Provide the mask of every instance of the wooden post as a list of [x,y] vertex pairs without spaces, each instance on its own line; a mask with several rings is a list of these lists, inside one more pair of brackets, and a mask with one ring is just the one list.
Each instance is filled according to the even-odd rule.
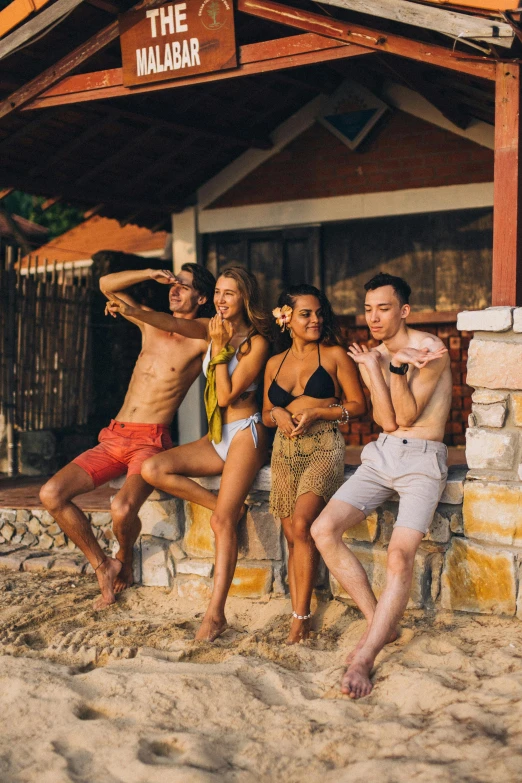
[[492,278],[492,305],[522,305],[522,177],[520,148],[521,144],[521,120],[520,116],[521,98],[520,67],[518,63],[499,63],[497,67],[495,109],[495,152],[494,177],[493,269]]
[[16,415],[15,367],[16,355],[16,282],[15,253],[13,247],[7,247],[7,286],[8,290],[6,328],[6,344],[5,348],[6,356],[6,399],[5,403],[6,415],[7,459],[8,477],[15,477],[18,473],[17,448]]

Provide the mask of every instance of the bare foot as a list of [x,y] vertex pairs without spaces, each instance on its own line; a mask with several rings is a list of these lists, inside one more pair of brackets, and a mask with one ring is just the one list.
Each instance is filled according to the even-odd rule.
[[108,607],[116,601],[114,590],[114,586],[115,580],[123,565],[119,560],[107,557],[95,571],[96,576],[101,590],[101,597],[94,602],[93,607],[95,611],[101,610]]
[[204,641],[213,642],[227,629],[228,625],[225,617],[217,618],[205,616],[200,627],[197,632],[195,638],[196,641]]
[[292,645],[308,639],[310,632],[310,620],[301,620],[293,618],[289,635],[286,640],[286,645]]
[[[368,627],[357,644],[353,649],[347,656],[345,660],[345,665],[349,666],[357,653],[361,650],[365,643],[369,632],[369,628]],[[390,644],[397,640],[400,634],[399,629],[395,629],[397,630],[392,631],[386,640],[385,644]]]
[[370,678],[370,673],[373,665],[373,661],[362,659],[355,659],[347,669],[344,674],[341,681],[341,692],[353,699],[358,699],[369,695],[373,688]]
[[[114,582],[114,593],[117,595],[134,584],[132,561],[130,563],[119,561],[123,563],[120,571],[117,575]],[[119,560],[119,557],[114,559]]]

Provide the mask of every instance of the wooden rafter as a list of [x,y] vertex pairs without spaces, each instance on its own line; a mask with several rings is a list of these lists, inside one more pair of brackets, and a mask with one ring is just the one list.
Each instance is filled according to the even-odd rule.
[[61,196],[56,196],[58,197],[49,198],[45,200],[42,204],[40,208],[42,212],[46,211],[57,203],[61,201]]
[[147,115],[138,112],[118,109],[119,115],[140,122],[177,133],[186,133],[211,139],[219,139],[232,144],[249,148],[268,149],[272,148],[272,143],[268,137],[258,136],[254,133],[246,134],[214,124],[210,125],[202,125],[184,122],[173,119],[166,120],[162,117],[159,109],[155,111],[149,104]]
[[[9,35],[5,37],[5,30],[0,30],[0,35],[4,36],[0,42],[0,59],[4,58],[58,21],[80,4],[84,0],[58,0],[53,5],[41,12],[28,22]],[[9,12],[11,6],[7,6],[1,14]]]
[[356,12],[387,19],[404,24],[438,32],[455,39],[460,39],[464,42],[468,39],[484,41],[500,46],[511,47],[514,39],[514,33],[511,25],[483,17],[474,16],[439,7],[403,0],[321,0],[326,5],[330,5]]
[[451,51],[440,46],[424,43],[350,22],[345,22],[267,0],[238,0],[238,10],[271,21],[333,38],[340,41],[351,42],[370,49],[389,53],[482,78],[491,80],[495,80],[495,62],[484,58],[472,60],[452,55]]
[[171,212],[178,208],[179,201],[169,202],[161,201],[155,197],[145,199],[133,198],[132,193],[114,194],[105,187],[95,188],[83,186],[79,189],[73,179],[57,184],[51,181],[47,187],[42,187],[42,180],[32,178],[27,175],[15,173],[0,168],[0,181],[5,182],[14,188],[37,195],[44,195],[48,198],[59,197],[66,201],[77,203],[98,203],[103,199],[106,204],[116,203],[120,207],[136,210],[136,209],[156,212]]
[[442,90],[438,89],[436,85],[431,84],[424,76],[421,70],[409,66],[405,61],[394,57],[391,61],[386,58],[379,58],[388,70],[414,91],[420,94],[447,119],[456,126],[464,130],[469,126],[470,116],[460,109],[455,100],[447,98]]
[[[140,186],[144,181],[148,180],[152,181],[156,173],[170,168],[171,161],[183,154],[190,146],[192,140],[187,138],[175,149],[167,153],[153,163],[141,169],[139,173],[134,177],[126,181],[126,188],[133,190]],[[139,209],[127,217],[125,222],[129,223],[136,219],[144,211]],[[161,200],[170,187],[163,187],[156,195]],[[178,208],[179,204],[175,207]]]
[[96,178],[100,173],[112,165],[125,158],[138,147],[146,142],[152,136],[158,132],[160,128],[151,125],[143,132],[137,134],[126,143],[119,147],[117,151],[110,154],[99,162],[96,166],[88,168],[86,172],[75,181],[75,186],[83,186],[84,183]]
[[46,119],[45,114],[40,117],[36,116],[29,122],[27,122],[22,125],[17,125],[16,129],[0,139],[0,153],[5,154],[6,147],[13,145],[18,145],[23,137],[30,134],[45,123]]
[[[11,94],[8,98],[0,102],[0,118],[21,107],[64,77],[117,38],[119,34],[118,21],[115,20],[60,60]],[[153,0],[144,0],[136,7],[142,7],[150,4]],[[83,0],[81,0],[68,0],[77,4]],[[22,30],[32,23],[28,22]],[[51,11],[56,5],[47,10]]]
[[32,109],[102,99],[113,98],[188,86],[297,67],[310,64],[371,54],[371,50],[358,45],[343,43],[318,35],[297,35],[285,38],[247,45],[240,48],[240,67],[227,71],[222,71],[132,88],[123,88],[122,69],[118,68],[93,73],[68,76],[36,98],[25,108]]

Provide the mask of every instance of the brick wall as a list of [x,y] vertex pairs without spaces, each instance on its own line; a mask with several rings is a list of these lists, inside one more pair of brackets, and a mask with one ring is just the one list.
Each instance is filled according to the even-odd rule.
[[469,183],[489,182],[493,181],[493,151],[403,112],[397,111],[390,114],[377,126],[361,148],[353,152],[320,124],[315,124],[214,202],[209,208],[216,208],[344,195]]
[[[444,441],[448,446],[465,446],[465,430],[467,426],[468,417],[471,412],[471,396],[473,389],[466,385],[466,367],[469,343],[473,335],[469,332],[459,332],[456,327],[456,323],[417,325],[421,330],[435,334],[441,339],[449,350],[453,383],[453,393],[451,410],[446,427],[446,433]],[[353,446],[364,445],[371,441],[376,440],[381,430],[373,421],[369,412],[365,417],[355,420],[342,429],[346,444]],[[368,344],[370,346],[378,344],[370,338],[368,329],[364,326],[343,325],[342,329],[347,345],[354,341]]]

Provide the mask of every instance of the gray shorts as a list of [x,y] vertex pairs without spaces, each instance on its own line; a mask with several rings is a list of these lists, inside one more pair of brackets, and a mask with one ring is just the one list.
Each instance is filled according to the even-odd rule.
[[397,493],[400,499],[398,516],[396,525],[413,529],[426,534],[445,486],[447,478],[447,449],[445,445],[436,441],[400,438],[396,436],[381,434],[376,442],[369,443],[361,453],[362,464],[333,496],[331,500],[339,500],[350,504],[367,514]]

